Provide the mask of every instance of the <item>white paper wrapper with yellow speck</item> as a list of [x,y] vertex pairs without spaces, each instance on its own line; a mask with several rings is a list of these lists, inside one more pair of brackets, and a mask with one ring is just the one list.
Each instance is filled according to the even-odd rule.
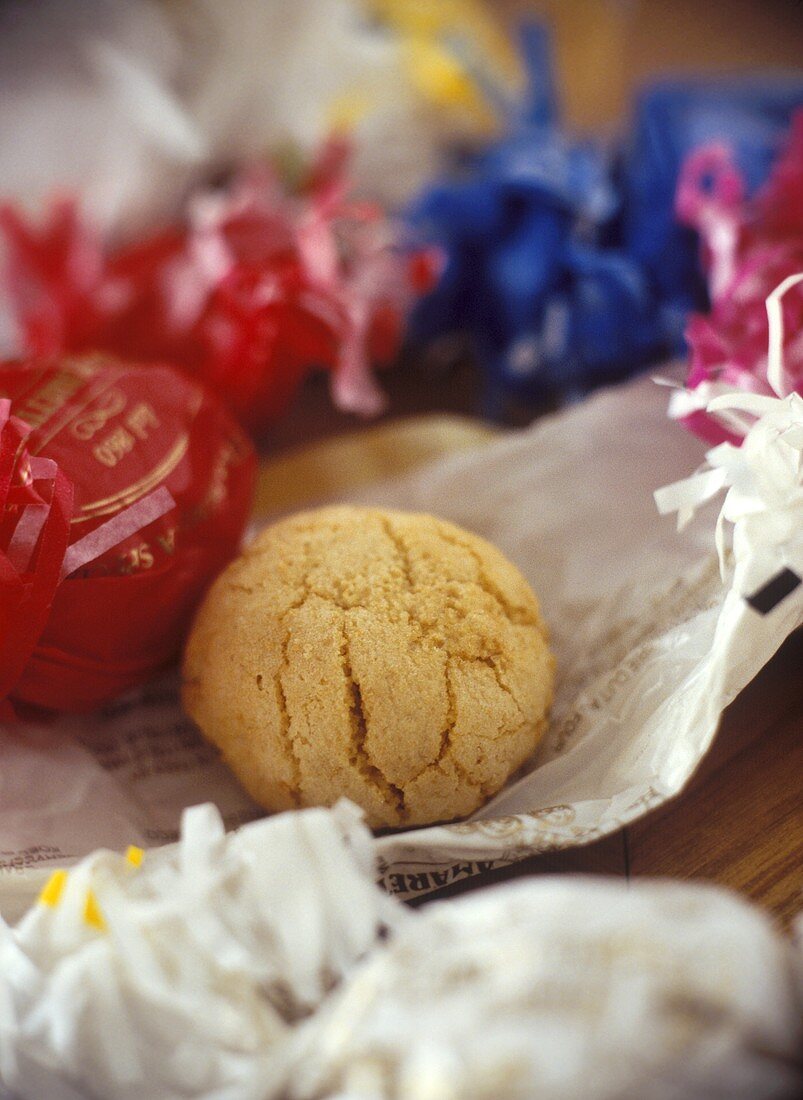
[[[188,190],[213,174],[289,145],[308,158],[335,126],[346,126],[355,141],[351,175],[359,191],[398,206],[408,203],[418,189],[444,169],[454,143],[480,140],[489,129],[481,83],[498,84],[500,97],[513,95],[520,82],[512,64],[497,56],[491,44],[505,35],[480,3],[461,5],[486,27],[488,43],[462,25],[459,3],[432,21],[415,36],[405,35],[397,24],[382,28],[371,17],[371,4],[355,0],[226,0],[174,0],[170,4],[119,0],[40,0],[36,7],[18,0],[5,5],[0,57],[4,93],[0,101],[0,194],[35,208],[55,191],[76,193],[92,220],[112,236],[130,237],[176,217]],[[474,89],[477,106],[454,92],[465,84]],[[415,64],[414,46],[425,50],[426,71]],[[7,318],[0,337],[13,346],[13,328]]]
[[69,871],[55,871],[35,904],[12,931],[0,920],[0,1085],[25,1100],[97,1097],[101,1100],[167,1100],[176,1096],[256,1100],[277,1095],[285,1078],[291,1025],[317,1007],[324,996],[374,944],[381,929],[399,924],[406,914],[373,883],[371,838],[356,807],[344,802],[331,811],[312,810],[254,823],[227,837],[219,812],[209,805],[194,807],[185,814],[180,845],[145,856],[141,849],[129,849],[128,857],[100,850]]
[[[612,832],[680,792],[711,744],[722,712],[803,619],[803,529],[803,403],[800,398],[732,398],[752,403],[754,422],[742,448],[710,451],[711,470],[687,480],[704,458],[704,446],[666,417],[666,391],[646,379],[610,391],[492,444],[433,463],[404,478],[363,489],[352,499],[438,514],[492,540],[520,567],[539,595],[557,659],[556,695],[550,729],[534,760],[470,821],[386,835],[375,839],[381,876],[387,889],[407,898],[537,852],[576,846]],[[261,814],[179,710],[175,684],[168,679],[107,708],[95,716],[9,730],[2,735],[0,779],[0,911],[11,920],[31,901],[49,867],[62,866],[100,846],[123,850],[129,842],[147,847],[175,840],[181,811],[200,800],[214,801],[230,828]],[[714,539],[718,501],[700,502],[727,488],[723,517],[734,528],[733,551],[725,554],[726,580],[721,580]],[[672,484],[659,497],[662,508],[699,511],[682,532],[655,511],[654,490]]]
[[0,920],[0,1098],[8,1100],[506,1100],[793,1100],[803,1081],[800,1057],[803,957],[758,911],[719,888],[667,882],[628,886],[615,880],[541,878],[410,912],[376,886],[371,841],[357,808],[343,802],[332,810],[309,810],[243,826],[228,836],[214,807],[200,806],[186,812],[180,845],[147,854],[96,852],[68,872],[54,872],[37,902],[13,929]]
[[303,1028],[289,1090],[292,1100],[765,1100],[798,1097],[803,1088],[801,986],[795,973],[792,947],[776,934],[766,916],[718,888],[648,881],[629,887],[603,879],[544,878],[486,890],[453,902],[435,902],[362,965]]

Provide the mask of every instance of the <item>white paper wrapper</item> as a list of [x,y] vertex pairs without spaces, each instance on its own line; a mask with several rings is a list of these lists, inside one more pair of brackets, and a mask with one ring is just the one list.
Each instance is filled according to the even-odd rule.
[[344,802],[333,809],[284,814],[226,835],[218,811],[206,804],[186,811],[180,844],[149,853],[96,851],[68,872],[56,872],[34,905],[13,929],[0,920],[0,1098],[8,1100],[485,1100],[793,1100],[803,1080],[800,1048],[803,996],[802,954],[773,931],[768,918],[717,887],[642,882],[631,888],[616,880],[541,878],[410,912],[376,886],[372,841],[356,807]]
[[[376,840],[381,880],[390,891],[407,898],[537,852],[582,844],[616,830],[679,792],[712,742],[722,710],[753,677],[803,618],[803,584],[764,615],[743,598],[788,565],[803,575],[803,488],[792,442],[779,449],[779,429],[762,433],[771,458],[764,464],[758,438],[744,448],[745,460],[779,473],[763,496],[752,492],[744,469],[734,508],[736,572],[721,580],[714,546],[715,508],[709,506],[681,533],[655,510],[653,490],[685,477],[700,464],[704,446],[666,418],[666,391],[645,379],[611,391],[494,444],[432,464],[409,477],[359,492],[359,500],[438,513],[492,540],[518,564],[541,598],[557,658],[557,689],[551,728],[541,749],[522,774],[468,822],[386,835]],[[203,799],[215,802],[231,827],[260,813],[180,713],[173,683],[165,680],[91,718],[62,720],[46,728],[8,729],[0,742],[0,913],[14,918],[40,888],[43,868],[66,864],[100,846],[122,849],[128,842],[148,846],[176,839],[181,810]],[[796,417],[791,400],[774,402],[778,416]]]
[[800,987],[796,988],[791,948],[774,933],[768,919],[718,888],[653,882],[630,887],[600,879],[546,878],[483,891],[458,901],[433,903],[360,968],[308,1024],[290,1081],[293,1100],[643,1100],[763,1100],[799,1096],[803,1083]]
[[180,845],[151,854],[141,862],[106,851],[94,853],[63,877],[60,872],[13,931],[0,921],[0,1083],[24,1100],[96,1097],[100,1100],[169,1100],[174,1097],[207,1097],[262,1100],[279,1094],[286,1076],[292,1024],[315,1009],[324,997],[375,944],[381,929],[399,925],[407,914],[374,885],[370,835],[357,808],[344,802],[332,811],[312,810],[254,823],[227,837],[219,813],[210,805],[194,807],[185,814]]
[[182,101],[218,165],[261,154],[289,140],[310,155],[328,135],[342,103],[346,115],[353,113],[351,132],[355,147],[350,173],[359,190],[376,196],[396,207],[410,201],[416,191],[445,167],[449,147],[479,136],[483,129],[470,111],[430,101],[411,79],[405,43],[395,32],[379,29],[370,17],[370,6],[357,0],[293,0],[229,0],[223,7],[215,0],[179,0],[172,8],[181,42],[190,48],[185,79],[188,90]]
[[[172,0],[171,4],[148,0],[37,0],[6,0],[0,31],[0,194],[35,208],[57,191],[76,192],[94,223],[113,236],[129,237],[177,215],[188,189],[241,161],[259,158],[290,143],[306,155],[313,154],[352,104],[355,153],[350,173],[358,189],[396,205],[406,203],[423,183],[438,174],[455,142],[479,136],[484,129],[471,111],[432,102],[413,81],[402,37],[376,28],[361,0]],[[505,87],[489,56],[484,62]],[[0,341],[13,339],[0,324]]]

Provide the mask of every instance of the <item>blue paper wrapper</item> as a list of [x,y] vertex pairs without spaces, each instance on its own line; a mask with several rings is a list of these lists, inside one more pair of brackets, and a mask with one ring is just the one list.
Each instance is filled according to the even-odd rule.
[[751,187],[764,180],[795,105],[803,101],[803,81],[777,78],[712,83],[678,81],[655,84],[639,99],[632,138],[618,149],[570,138],[560,127],[548,38],[540,26],[529,24],[520,33],[529,86],[520,103],[505,106],[507,122],[502,140],[458,164],[450,178],[437,181],[421,194],[407,214],[414,238],[441,246],[445,265],[435,289],[419,304],[413,318],[413,340],[426,344],[454,332],[469,334],[487,379],[487,413],[498,413],[507,395],[534,401],[581,395],[600,383],[617,380],[683,347],[682,332],[689,310],[705,305],[705,285],[699,269],[696,234],[675,224],[674,201],[678,173],[686,153],[713,138],[733,144]]
[[789,128],[795,108],[803,105],[803,80],[795,76],[767,75],[715,80],[665,80],[647,87],[637,101],[633,128],[626,148],[622,181],[624,247],[645,272],[664,309],[666,329],[678,345],[689,310],[706,307],[705,283],[700,269],[698,239],[694,232],[678,223],[673,205],[681,165],[693,150],[716,142],[727,146],[751,196],[766,179]]

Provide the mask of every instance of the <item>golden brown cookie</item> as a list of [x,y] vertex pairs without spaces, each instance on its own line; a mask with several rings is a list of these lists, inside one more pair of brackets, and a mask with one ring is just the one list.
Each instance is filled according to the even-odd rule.
[[536,598],[518,570],[490,543],[434,516],[339,505],[302,513],[268,527],[215,582],[196,618],[185,653],[183,699],[185,709],[222,754],[252,796],[268,810],[331,804],[344,795],[362,806],[372,827],[409,826],[466,817],[494,794],[533,751],[545,730],[553,687],[553,660]]

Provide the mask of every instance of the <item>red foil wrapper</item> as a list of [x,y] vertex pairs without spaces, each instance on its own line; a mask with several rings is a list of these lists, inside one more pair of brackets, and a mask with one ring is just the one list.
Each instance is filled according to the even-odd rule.
[[59,360],[42,359],[0,364],[0,699],[60,710],[88,710],[150,677],[175,659],[195,606],[209,583],[237,550],[250,510],[256,463],[251,444],[218,400],[188,377],[167,366],[143,367],[98,356]]
[[168,361],[211,386],[250,430],[263,430],[283,413],[304,376],[318,367],[332,372],[332,392],[338,406],[367,416],[381,412],[385,399],[371,371],[390,362],[400,347],[406,320],[416,298],[433,283],[441,260],[432,249],[411,253],[402,246],[401,231],[377,205],[349,200],[348,145],[335,139],[325,145],[299,193],[289,193],[269,166],[254,166],[235,177],[223,191],[195,196],[180,223],[121,248],[109,249],[69,198],[54,201],[39,227],[14,206],[0,205],[0,235],[5,245],[5,292],[17,320],[21,348],[30,355],[79,354],[98,350],[142,361]]

